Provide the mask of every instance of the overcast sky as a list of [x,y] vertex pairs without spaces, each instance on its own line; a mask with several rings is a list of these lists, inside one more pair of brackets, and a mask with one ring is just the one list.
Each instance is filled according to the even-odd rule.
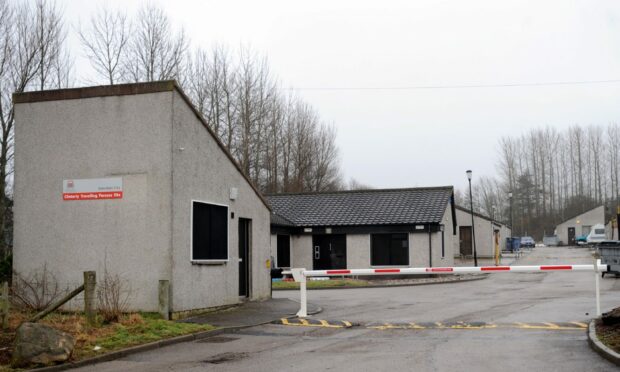
[[[222,43],[234,48],[244,43],[267,55],[272,69],[286,87],[298,89],[300,95],[317,109],[324,120],[336,124],[343,174],[376,187],[401,187],[447,185],[463,188],[467,185],[465,170],[473,169],[475,179],[482,175],[494,176],[496,169],[499,137],[518,135],[532,128],[548,125],[562,129],[574,124],[606,124],[620,121],[620,82],[612,83],[470,88],[448,88],[455,86],[614,80],[620,79],[620,0],[555,1],[437,1],[359,1],[314,0],[306,1],[247,1],[163,0],[158,2],[169,14],[174,24],[184,27],[194,46],[208,47],[214,43]],[[86,24],[91,13],[104,4],[125,9],[132,15],[143,0],[102,1],[60,0],[68,22],[75,26],[80,22]],[[82,78],[91,73],[83,56],[77,55],[76,65]],[[74,38],[72,44],[77,54],[80,46]]]

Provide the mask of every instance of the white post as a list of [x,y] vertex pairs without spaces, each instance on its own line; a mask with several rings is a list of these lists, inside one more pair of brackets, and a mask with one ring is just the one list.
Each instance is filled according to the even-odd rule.
[[595,259],[595,264],[594,273],[595,279],[595,283],[596,311],[596,316],[599,317],[601,316],[600,295],[599,270],[599,266],[601,262],[601,260],[599,259]]
[[300,309],[296,315],[302,318],[307,317],[307,296],[306,277],[304,274],[305,268],[295,268],[290,270],[296,283],[297,282],[300,283]]

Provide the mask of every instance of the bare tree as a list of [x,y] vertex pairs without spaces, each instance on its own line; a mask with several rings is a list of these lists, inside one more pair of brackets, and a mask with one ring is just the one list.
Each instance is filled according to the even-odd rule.
[[0,251],[5,250],[10,243],[6,237],[8,218],[12,208],[11,189],[13,170],[13,147],[14,109],[11,94],[32,90],[64,87],[70,83],[69,71],[71,67],[69,54],[64,45],[66,35],[60,12],[54,2],[39,0],[34,3],[11,4],[6,0],[0,0],[0,179]]
[[139,11],[132,32],[132,36],[127,47],[127,53],[124,59],[123,67],[126,74],[124,80],[137,81],[150,81],[176,79],[183,83],[184,71],[189,43],[182,28],[176,33],[172,30],[169,18],[162,9],[148,2]]
[[78,32],[80,40],[95,71],[111,85],[123,80],[123,71],[121,62],[126,59],[127,46],[131,32],[131,25],[125,14],[118,10],[114,12],[108,8],[103,8],[90,18],[90,25],[89,29],[85,31],[81,29]]

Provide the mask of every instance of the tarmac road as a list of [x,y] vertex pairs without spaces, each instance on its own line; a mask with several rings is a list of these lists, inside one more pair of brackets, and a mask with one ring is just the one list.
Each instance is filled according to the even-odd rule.
[[[346,321],[361,324],[350,328],[334,328],[278,325],[272,324],[250,328],[204,340],[174,345],[86,368],[82,370],[113,371],[123,370],[142,371],[318,371],[328,370],[349,371],[405,370],[430,371],[611,371],[617,368],[593,352],[587,344],[586,330],[582,327],[594,314],[594,278],[592,273],[545,272],[541,273],[508,273],[492,274],[488,279],[470,282],[409,287],[309,291],[309,301],[324,307],[324,312],[315,317],[336,324]],[[582,248],[538,248],[513,265],[527,264],[592,263],[589,250]],[[603,312],[620,305],[620,280],[611,277],[601,280]],[[274,292],[274,297],[298,298],[298,291]]]

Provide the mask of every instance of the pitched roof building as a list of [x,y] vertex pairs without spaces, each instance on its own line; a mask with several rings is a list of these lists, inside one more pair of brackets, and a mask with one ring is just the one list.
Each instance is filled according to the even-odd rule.
[[266,196],[272,207],[272,253],[278,267],[301,267],[321,269],[356,268],[383,266],[445,266],[452,263],[453,253],[453,241],[456,230],[452,186],[442,187],[360,190],[332,192],[275,194]]

